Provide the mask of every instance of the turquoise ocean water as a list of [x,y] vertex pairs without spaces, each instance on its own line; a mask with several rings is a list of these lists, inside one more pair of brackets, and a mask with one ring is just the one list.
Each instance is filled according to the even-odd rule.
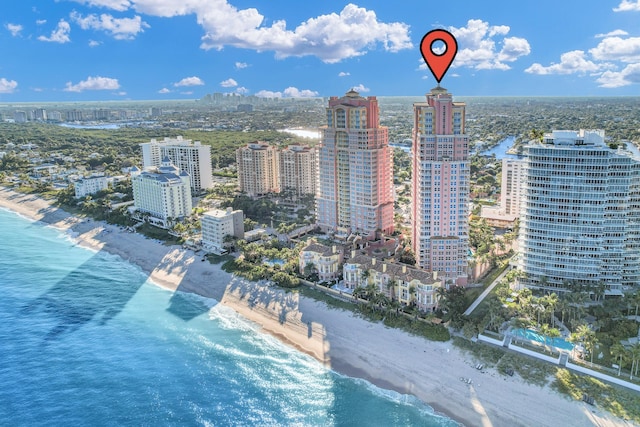
[[344,377],[326,369],[313,359],[282,344],[272,337],[257,332],[255,327],[225,307],[218,307],[215,301],[192,295],[174,294],[152,285],[139,268],[107,253],[96,253],[79,247],[58,230],[28,221],[12,213],[0,209],[0,425],[21,426],[166,426],[333,426],[453,426],[458,424],[440,416],[414,398],[377,388],[364,381]]

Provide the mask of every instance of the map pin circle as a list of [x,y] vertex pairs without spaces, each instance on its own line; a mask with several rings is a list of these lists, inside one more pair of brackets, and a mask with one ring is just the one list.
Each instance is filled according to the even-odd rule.
[[[425,34],[420,44],[420,48],[422,56],[428,67],[439,84],[452,63],[457,53],[458,47],[456,38],[448,31],[441,29],[436,29]],[[442,53],[437,53],[433,51],[433,43],[437,41],[441,41],[445,44],[446,50]]]

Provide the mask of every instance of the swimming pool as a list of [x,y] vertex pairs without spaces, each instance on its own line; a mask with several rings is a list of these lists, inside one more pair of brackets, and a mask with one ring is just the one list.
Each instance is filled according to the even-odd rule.
[[528,329],[513,329],[511,331],[512,335],[532,341],[534,341],[554,347],[558,349],[568,351],[572,351],[574,347],[573,344],[561,338],[550,338],[546,337],[538,332]]

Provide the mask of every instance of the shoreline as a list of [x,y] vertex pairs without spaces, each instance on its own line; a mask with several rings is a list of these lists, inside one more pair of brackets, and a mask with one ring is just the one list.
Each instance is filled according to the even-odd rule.
[[[73,216],[38,196],[21,194],[0,186],[0,206],[29,219],[42,222],[65,232],[81,246],[97,251],[106,251],[139,266],[154,284],[168,290],[193,293],[216,300],[259,326],[261,331],[268,333],[288,345],[313,357],[329,369],[349,377],[363,379],[379,387],[414,396],[434,409],[436,415],[442,415],[466,426],[554,426],[558,425],[589,426],[627,426],[634,425],[581,402],[572,400],[550,389],[527,384],[516,377],[502,377],[493,367],[477,372],[474,359],[451,344],[430,341],[356,317],[352,313],[330,308],[323,303],[259,283],[249,282],[222,271],[220,266],[200,261],[201,256],[177,246],[167,246],[138,234],[125,231],[117,226]],[[460,376],[473,379],[472,385],[461,382]]]

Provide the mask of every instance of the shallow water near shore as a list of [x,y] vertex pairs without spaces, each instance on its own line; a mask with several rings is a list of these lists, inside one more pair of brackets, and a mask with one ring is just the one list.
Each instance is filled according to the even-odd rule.
[[170,292],[153,285],[139,268],[112,255],[81,248],[60,231],[0,209],[0,289],[0,347],[2,351],[0,366],[0,417],[3,425],[281,425],[454,426],[456,422],[434,414],[430,408],[412,397],[380,389],[364,381],[341,376],[326,369],[314,359],[288,347],[269,335],[259,333],[254,326],[230,309],[198,296]]

